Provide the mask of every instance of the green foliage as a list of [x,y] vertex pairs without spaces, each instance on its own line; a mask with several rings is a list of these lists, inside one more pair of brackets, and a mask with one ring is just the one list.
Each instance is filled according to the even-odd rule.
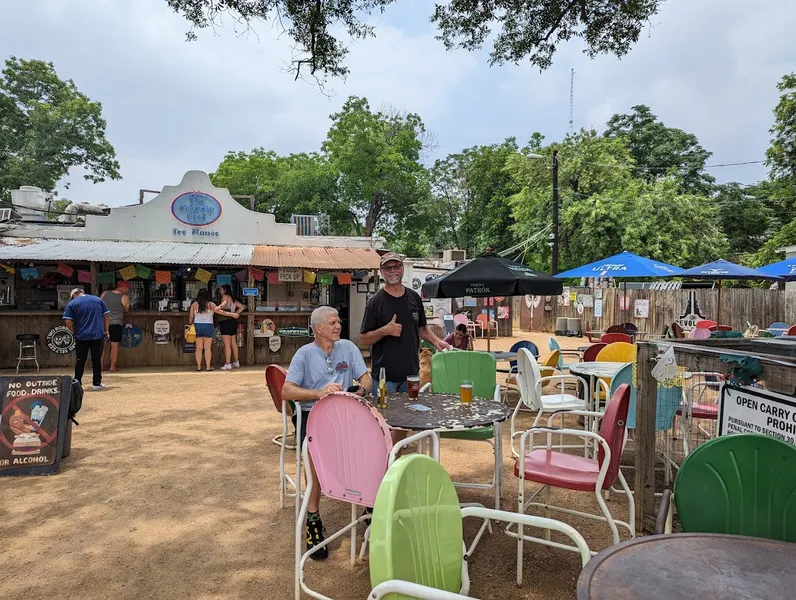
[[651,182],[664,178],[674,176],[680,181],[681,192],[688,193],[707,194],[711,192],[715,179],[704,171],[704,167],[711,154],[700,145],[696,136],[675,128],[665,127],[645,104],[632,107],[632,113],[613,116],[608,122],[604,135],[611,138],[624,137],[628,142],[630,150],[636,164],[635,175]]
[[766,151],[767,163],[771,170],[770,174],[771,180],[784,180],[792,186],[796,185],[796,72],[784,76],[776,87],[782,93],[779,101],[774,110],[775,123],[769,132],[772,134],[771,147]]
[[[534,65],[544,69],[550,66],[557,47],[572,38],[580,38],[587,44],[584,52],[592,58],[600,54],[626,55],[651,17],[656,14],[663,0],[566,0],[526,0],[522,2],[499,0],[486,3],[469,0],[451,0],[445,5],[437,4],[431,20],[438,25],[441,39],[447,49],[462,48],[471,51],[481,48],[487,40],[494,40],[489,64],[518,63],[526,58]],[[348,50],[335,35],[343,33],[355,40],[373,37],[376,31],[363,18],[382,11],[397,0],[328,0],[321,2],[314,0],[167,0],[168,6],[189,21],[193,28],[187,39],[196,39],[196,29],[220,26],[223,14],[231,15],[236,28],[248,28],[252,21],[262,20],[278,26],[294,42],[292,69],[298,79],[305,71],[316,78],[343,77],[349,73],[344,61]]]
[[425,130],[421,117],[414,113],[400,114],[394,111],[372,111],[366,99],[353,96],[348,98],[340,112],[332,115],[332,126],[321,149],[339,176],[340,200],[357,219],[358,231],[369,237],[376,231],[389,235],[410,227],[417,221],[417,212],[428,198],[428,184],[420,158]]
[[63,81],[57,76],[53,64],[37,60],[26,60],[12,57],[6,60],[0,81],[0,197],[22,185],[34,185],[51,192],[72,167],[82,167],[87,171],[83,178],[96,183],[109,179],[121,179],[114,149],[105,137],[106,121],[102,118],[101,103],[92,101],[79,91],[72,80]]
[[750,186],[742,187],[736,183],[730,183],[717,186],[716,202],[718,210],[718,217],[719,223],[727,238],[729,251],[732,256],[727,258],[734,261],[743,260],[746,255],[756,252],[771,235],[772,228],[775,224],[774,212],[770,205],[766,203],[766,192],[764,186]]
[[433,243],[436,248],[456,247],[467,251],[468,256],[480,255],[488,247],[499,251],[512,245],[514,239],[511,233],[514,223],[514,216],[507,199],[519,191],[519,187],[506,168],[507,159],[517,152],[516,140],[511,138],[499,144],[469,148],[437,161],[430,172],[433,199],[431,203],[432,209],[427,217],[433,220],[436,233]]

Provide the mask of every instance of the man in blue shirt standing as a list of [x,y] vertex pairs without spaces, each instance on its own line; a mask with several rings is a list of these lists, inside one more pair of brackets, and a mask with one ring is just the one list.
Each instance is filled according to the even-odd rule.
[[76,362],[74,379],[81,381],[89,352],[91,353],[93,372],[93,391],[100,391],[105,389],[102,379],[102,355],[105,341],[109,336],[110,311],[104,301],[96,296],[86,295],[82,288],[74,288],[71,294],[71,300],[64,309],[63,317],[66,327],[74,334],[76,341]]

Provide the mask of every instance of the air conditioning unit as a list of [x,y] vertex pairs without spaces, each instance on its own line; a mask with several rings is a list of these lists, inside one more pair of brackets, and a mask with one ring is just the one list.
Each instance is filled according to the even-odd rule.
[[457,249],[450,249],[443,252],[442,260],[445,262],[463,261],[466,260],[466,251]]

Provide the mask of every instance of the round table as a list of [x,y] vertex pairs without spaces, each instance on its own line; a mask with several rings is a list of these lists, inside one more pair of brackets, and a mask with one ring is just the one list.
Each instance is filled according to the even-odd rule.
[[[495,487],[495,509],[499,510],[502,485],[502,423],[511,415],[511,409],[497,400],[475,396],[469,405],[462,403],[458,394],[421,393],[416,399],[409,398],[407,393],[387,394],[387,408],[378,409],[391,428],[410,430],[458,431],[482,427],[494,427],[494,439],[495,475],[497,483]],[[418,410],[411,405],[421,405],[431,410]]]
[[687,533],[643,537],[623,542],[600,552],[585,566],[578,580],[577,600],[639,600],[669,598],[702,598],[714,600],[722,599],[753,598],[761,600],[791,597],[796,589],[796,544],[765,539],[730,535]]
[[494,357],[497,362],[503,362],[507,361],[516,360],[518,354],[517,352],[501,351],[493,351],[488,353]]
[[[389,426],[393,428],[419,431],[424,430],[442,430],[446,429],[457,430],[488,426],[505,421],[511,415],[509,407],[492,399],[474,397],[472,402],[468,405],[462,403],[458,394],[421,393],[416,399],[409,398],[406,393],[387,394],[387,408],[379,409]],[[411,405],[422,405],[431,409],[427,411],[411,408]]]
[[570,365],[570,372],[586,377],[598,377],[611,378],[627,363],[615,362],[582,362]]

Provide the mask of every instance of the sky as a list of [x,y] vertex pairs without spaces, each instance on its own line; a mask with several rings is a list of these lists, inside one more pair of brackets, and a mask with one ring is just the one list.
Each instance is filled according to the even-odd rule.
[[[184,41],[190,24],[169,9],[165,0],[3,0],[0,21],[0,56],[52,61],[60,77],[73,79],[81,91],[102,104],[108,139],[116,149],[123,179],[95,184],[85,181],[77,168],[59,186],[59,193],[68,199],[117,206],[138,202],[139,189],[176,185],[188,169],[214,171],[227,152],[263,147],[281,154],[319,150],[329,128],[330,118],[350,95],[366,96],[374,109],[387,105],[419,114],[439,144],[429,161],[474,145],[496,143],[512,135],[523,145],[538,130],[550,141],[561,140],[569,129],[570,71],[575,68],[573,126],[602,129],[613,114],[629,112],[632,106],[646,103],[666,125],[694,133],[712,154],[709,165],[764,160],[777,97],[776,82],[785,74],[796,69],[796,51],[791,28],[796,19],[796,3],[791,0],[667,0],[628,55],[620,59],[613,56],[585,57],[580,39],[561,46],[550,69],[543,72],[529,64],[489,67],[486,52],[446,51],[429,20],[432,4],[418,0],[401,0],[371,20],[377,37],[349,44],[349,78],[330,82],[331,95],[323,95],[314,84],[295,80],[284,68],[291,55],[289,42],[268,24],[255,24],[255,33],[240,35],[229,19],[219,31],[200,30],[198,42]],[[752,164],[709,169],[718,181],[756,182],[766,177],[765,165]]]

